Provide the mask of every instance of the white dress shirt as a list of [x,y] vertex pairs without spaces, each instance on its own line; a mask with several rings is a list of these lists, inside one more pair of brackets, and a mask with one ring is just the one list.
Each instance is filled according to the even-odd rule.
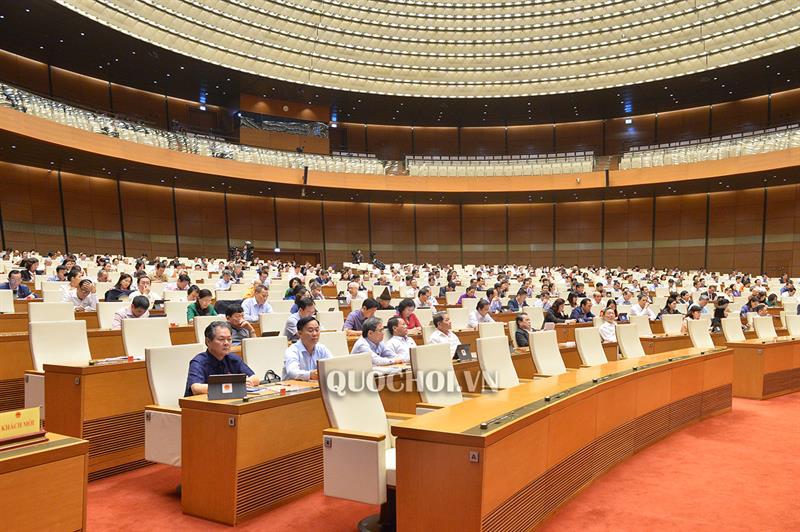
[[242,303],[245,319],[250,322],[258,322],[260,314],[272,313],[272,308],[271,306],[266,300],[263,305],[259,305],[254,296],[244,300]]
[[78,298],[76,289],[72,289],[65,294],[64,301],[71,303],[76,310],[89,311],[96,311],[98,299],[95,293],[90,293],[82,300]]
[[609,322],[604,321],[600,327],[598,328],[601,339],[605,342],[616,342],[617,340],[616,336],[615,323]]
[[656,318],[656,314],[651,310],[649,306],[643,309],[638,302],[632,305],[628,312],[631,316],[648,316],[650,321],[654,321]]
[[416,308],[426,307],[431,309],[431,312],[435,314],[437,311],[435,305],[435,301],[433,296],[429,296],[428,301],[423,304],[417,297],[414,301]]
[[455,355],[456,348],[461,344],[460,340],[452,330],[445,334],[438,329],[429,336],[428,344],[437,344],[441,343],[450,344],[451,356]]
[[[136,317],[132,314],[130,305],[129,305],[117,311],[114,315],[112,323],[112,329],[122,329],[122,320]],[[145,318],[149,317],[149,311],[146,311],[140,318]]]
[[318,342],[311,354],[300,340],[286,349],[284,356],[284,367],[282,375],[282,380],[309,380],[311,371],[316,370],[318,360],[327,359],[333,356],[326,346]]
[[490,323],[495,321],[488,312],[485,316],[481,316],[477,309],[470,312],[467,323],[468,327],[473,328],[477,328],[479,323]]
[[393,353],[396,358],[401,358],[406,362],[410,362],[410,349],[418,344],[413,339],[407,336],[392,336],[385,344],[386,348]]
[[367,353],[371,355],[373,366],[382,366],[392,364],[395,357],[394,353],[387,348],[383,342],[375,344],[365,337],[361,335],[355,343],[351,352],[352,355]]

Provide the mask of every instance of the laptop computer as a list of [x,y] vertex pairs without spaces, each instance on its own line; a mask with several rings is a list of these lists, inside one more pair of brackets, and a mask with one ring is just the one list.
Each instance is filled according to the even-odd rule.
[[210,375],[208,381],[208,400],[240,399],[245,397],[246,393],[246,374],[238,373],[240,374],[230,374]]
[[472,357],[470,349],[470,344],[459,344],[456,348],[455,352],[455,356],[454,358],[462,362],[467,362],[472,360]]

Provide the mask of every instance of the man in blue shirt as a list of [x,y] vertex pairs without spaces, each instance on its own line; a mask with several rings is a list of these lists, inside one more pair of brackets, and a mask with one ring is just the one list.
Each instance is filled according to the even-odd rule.
[[252,298],[248,298],[243,301],[242,304],[245,319],[250,322],[256,323],[260,320],[259,315],[273,312],[272,311],[272,307],[267,301],[268,295],[268,291],[266,287],[262,285],[257,285],[254,289],[254,294]]
[[589,323],[593,322],[594,315],[591,312],[592,303],[590,299],[584,297],[580,302],[579,307],[575,308],[570,315],[570,319],[575,319],[579,323]]
[[319,343],[320,331],[320,324],[314,316],[309,316],[300,319],[297,323],[297,329],[300,340],[287,348],[284,357],[284,366],[282,379],[289,379],[309,381],[319,379],[317,367],[317,362],[322,359],[333,358],[332,354],[325,345]]
[[316,310],[314,300],[307,297],[305,297],[296,302],[298,308],[297,312],[291,314],[287,320],[284,331],[284,335],[290,340],[296,340],[299,338],[297,325],[302,318],[313,316]]
[[382,321],[378,318],[373,317],[367,319],[364,323],[362,329],[362,337],[357,340],[354,345],[351,354],[370,354],[372,358],[372,362],[373,366],[380,366],[403,363],[403,359],[397,356],[389,349],[383,343],[384,334]]
[[257,386],[261,380],[244,362],[241,357],[230,354],[232,334],[230,325],[226,322],[213,322],[206,327],[205,334],[206,351],[197,355],[190,361],[185,396],[208,394],[208,379],[209,375],[230,374],[244,374],[248,376],[247,383],[252,386]]
[[22,278],[20,270],[11,270],[8,275],[8,282],[0,284],[0,290],[10,290],[14,291],[16,299],[29,299],[34,297],[29,288],[24,284],[22,284]]
[[365,321],[373,316],[378,308],[379,304],[375,299],[368,298],[363,301],[361,309],[349,313],[344,323],[343,330],[349,335],[360,335]]

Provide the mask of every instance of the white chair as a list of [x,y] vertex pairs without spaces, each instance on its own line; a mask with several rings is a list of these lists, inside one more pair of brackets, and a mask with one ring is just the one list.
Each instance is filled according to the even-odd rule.
[[602,341],[598,329],[594,327],[575,328],[575,334],[576,346],[583,365],[586,366],[596,366],[604,364],[608,361],[602,345]]
[[632,324],[622,325],[618,324],[615,326],[618,345],[623,358],[640,358],[645,356],[644,350],[640,340],[639,332],[637,326]]
[[280,300],[276,301],[268,301],[272,309],[273,313],[284,313],[288,314],[294,304],[294,300]]
[[508,326],[508,336],[514,349],[519,347],[516,338],[516,334],[518,327],[515,319],[507,322]]
[[542,329],[544,322],[544,310],[540,307],[525,307],[524,312],[528,314],[531,320],[531,324],[533,329],[538,330]]
[[462,299],[461,307],[469,312],[476,309],[477,303],[481,300],[477,298],[466,298]]
[[457,303],[459,298],[462,294],[458,292],[453,291],[451,292],[445,292],[445,295],[446,305],[450,306],[458,304]]
[[688,333],[693,346],[694,347],[701,350],[712,349],[716,347],[710,334],[710,319],[700,319],[698,320],[688,320],[687,323]]
[[88,342],[86,320],[73,320],[37,322],[29,322],[29,338],[33,368],[39,374],[27,373],[24,380],[25,408],[40,407],[43,420],[45,413],[44,409],[45,399],[44,364],[75,366],[85,366],[91,359],[91,353]]
[[166,347],[172,345],[168,322],[167,318],[127,318],[122,321],[122,336],[125,353],[128,357],[142,358],[145,357],[145,349],[149,347]]
[[723,318],[721,321],[723,334],[724,334],[726,342],[744,342],[746,338],[742,329],[741,319],[737,316],[733,317]]
[[15,313],[14,300],[13,290],[0,290],[0,314],[11,313]]
[[284,366],[284,356],[288,345],[286,337],[280,336],[268,337],[246,338],[242,340],[242,355],[245,362],[254,372],[258,376],[263,378],[268,370],[272,370],[280,377]]
[[759,339],[773,339],[777,338],[777,333],[774,326],[773,316],[770,315],[766,316],[756,316],[753,320],[756,334]]
[[389,319],[397,315],[396,310],[391,309],[385,310],[376,310],[374,317],[380,319],[385,327]]
[[503,322],[489,322],[487,323],[479,323],[478,328],[479,337],[483,338],[487,337],[500,336],[506,336],[504,324]]
[[648,316],[629,316],[630,324],[635,325],[639,336],[639,338],[652,338],[654,335],[651,328],[649,318]]
[[[325,359],[318,362],[321,393],[331,427],[323,431],[324,495],[343,498],[370,504],[384,504],[387,500],[387,487],[393,488],[396,484],[396,465],[394,443],[390,428],[391,424],[390,417],[408,418],[408,416],[387,415],[378,393],[365,384],[365,379],[374,379],[371,357],[365,354]],[[345,379],[330,379],[342,384],[347,393],[340,394],[328,387],[328,376],[335,373]]]
[[560,353],[558,345],[557,334],[554,330],[535,332],[529,335],[531,346],[531,353],[538,375],[548,376],[559,375],[567,372],[567,370]]
[[787,329],[789,336],[796,338],[800,338],[800,315],[794,314],[787,314],[785,317],[785,328]]
[[678,314],[662,314],[661,319],[665,335],[674,336],[681,335],[682,324],[685,316]]
[[363,305],[364,299],[352,299],[350,304],[351,308],[351,312],[356,311],[361,309]]
[[206,349],[204,344],[186,344],[177,346],[146,348],[146,365],[149,384],[154,403],[145,407],[145,459],[149,461],[179,467],[181,463],[181,412],[178,401],[185,393],[187,369],[192,358]]
[[487,387],[491,389],[502,389],[517,386],[520,382],[511,358],[507,337],[477,338],[477,345],[478,357],[483,379]]
[[464,398],[454,370],[449,346],[445,343],[411,347],[410,354],[412,371],[422,404],[417,404],[416,413],[421,414],[429,412],[437,408],[462,402]]
[[188,320],[187,309],[191,302],[184,300],[169,300],[165,302],[165,314],[169,323],[179,325],[188,325]]
[[165,301],[186,301],[188,295],[186,290],[164,290],[163,296]]
[[64,292],[61,290],[42,290],[43,298],[43,302],[50,303],[56,303],[64,301]]
[[432,325],[423,325],[422,330],[423,343],[427,345],[429,343],[429,339],[432,333],[436,330],[434,326]]
[[205,344],[205,330],[211,323],[218,322],[223,322],[227,321],[225,315],[216,315],[212,316],[195,316],[192,323],[194,328],[197,343]]
[[414,312],[422,326],[430,325],[432,323],[433,311],[429,308],[417,308]]
[[281,336],[285,337],[285,330],[286,322],[291,314],[287,312],[270,312],[272,313],[260,314],[259,319],[260,330],[262,334],[266,332],[278,332],[280,337]]
[[455,331],[467,329],[468,325],[468,316],[469,312],[465,308],[459,307],[455,307],[451,308],[447,308],[447,312],[450,317],[452,328]]
[[60,321],[75,320],[75,313],[73,305],[67,302],[48,303],[42,302],[32,302],[28,303],[29,322]]
[[114,314],[121,309],[129,305],[127,302],[109,302],[99,301],[97,307],[98,325],[100,329],[112,329]]
[[320,328],[323,330],[334,331],[342,331],[344,324],[344,317],[341,311],[336,310],[332,312],[325,312],[317,311],[316,317],[320,324]]
[[328,331],[326,332],[321,332],[319,342],[330,350],[334,357],[345,356],[351,354],[348,347],[347,336],[344,331]]

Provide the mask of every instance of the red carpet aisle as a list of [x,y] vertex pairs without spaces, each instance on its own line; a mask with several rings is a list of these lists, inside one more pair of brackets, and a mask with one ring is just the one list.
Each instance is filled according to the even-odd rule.
[[[545,531],[585,530],[754,530],[765,531],[800,530],[800,393],[763,402],[734,399],[734,412],[698,423],[671,436],[627,460],[597,480],[546,523]],[[93,530],[221,530],[230,528],[183,515],[178,497],[172,493],[180,477],[179,470],[162,466],[153,466],[89,484],[88,529]],[[235,530],[299,530],[352,531],[360,518],[378,511],[375,507],[323,497],[321,490],[245,523]]]

